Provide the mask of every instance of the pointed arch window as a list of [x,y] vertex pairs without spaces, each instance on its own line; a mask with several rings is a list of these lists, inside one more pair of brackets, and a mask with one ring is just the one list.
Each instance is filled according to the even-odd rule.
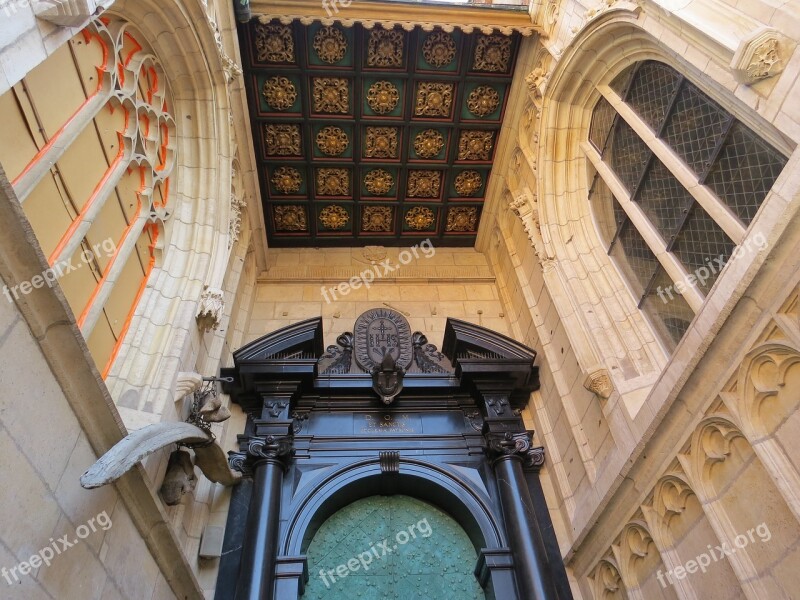
[[598,87],[601,97],[594,106],[585,149],[595,171],[589,194],[601,240],[626,279],[640,309],[645,312],[670,350],[680,341],[735,249],[746,241],[746,231],[788,160],[785,156],[673,68],[659,61],[646,61],[630,66],[607,85]]

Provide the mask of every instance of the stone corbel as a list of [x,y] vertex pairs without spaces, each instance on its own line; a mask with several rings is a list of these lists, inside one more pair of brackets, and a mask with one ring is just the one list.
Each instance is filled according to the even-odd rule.
[[222,319],[224,308],[224,292],[220,289],[206,286],[200,298],[196,321],[201,331],[205,333],[211,330],[216,330],[219,326]]
[[610,397],[614,390],[613,383],[607,369],[598,367],[590,371],[583,384],[585,388],[605,400]]
[[203,379],[200,374],[192,372],[179,372],[177,378],[174,388],[174,401],[177,402],[199,390],[203,383]]
[[113,4],[113,0],[34,0],[31,4],[37,18],[65,27],[79,27],[85,25],[88,21],[101,12],[107,9]]
[[771,27],[761,27],[753,32],[741,41],[733,57],[730,66],[737,80],[747,85],[777,75],[782,72],[785,67],[788,58],[792,53],[796,44]]

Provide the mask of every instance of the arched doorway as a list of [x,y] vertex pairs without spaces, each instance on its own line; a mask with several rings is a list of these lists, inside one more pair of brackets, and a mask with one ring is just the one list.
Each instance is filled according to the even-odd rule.
[[455,520],[437,507],[409,496],[394,495],[390,496],[372,496],[353,502],[335,513],[322,524],[312,539],[307,550],[309,577],[302,600],[329,600],[341,598],[365,600],[388,600],[447,596],[453,600],[485,600],[485,595],[473,573],[478,556],[467,534]]

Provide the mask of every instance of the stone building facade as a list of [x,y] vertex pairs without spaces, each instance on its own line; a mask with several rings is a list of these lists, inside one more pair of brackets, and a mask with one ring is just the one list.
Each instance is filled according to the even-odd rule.
[[[197,474],[197,486],[170,507],[160,493],[173,446],[150,455],[115,484],[88,491],[80,487],[81,474],[129,432],[188,418],[198,380],[233,364],[233,351],[281,327],[321,316],[327,346],[367,309],[389,307],[441,348],[447,317],[476,323],[537,350],[541,385],[521,415],[547,453],[539,476],[574,598],[791,598],[800,585],[796,565],[800,532],[800,466],[796,449],[800,415],[800,220],[796,215],[800,190],[800,2],[715,0],[531,0],[526,12],[473,6],[364,2],[327,6],[306,0],[249,3],[253,18],[270,21],[456,30],[516,33],[520,41],[474,247],[444,247],[404,260],[399,247],[270,247],[234,5],[223,0],[3,2],[0,30],[0,212],[0,271],[5,296],[0,302],[0,461],[5,509],[0,515],[0,567],[17,570],[0,583],[3,598],[214,598],[220,559],[200,557],[201,541],[226,528],[232,490]],[[49,544],[103,514],[111,520],[45,565],[21,570],[17,567]],[[322,293],[387,260],[402,267],[329,303]],[[235,450],[247,416],[232,403],[231,418],[211,427],[222,449]]]

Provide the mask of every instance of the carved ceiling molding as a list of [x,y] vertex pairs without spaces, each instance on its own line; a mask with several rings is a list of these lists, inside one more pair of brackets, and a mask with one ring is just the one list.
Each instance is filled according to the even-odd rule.
[[424,31],[429,32],[439,28],[450,34],[457,29],[467,34],[478,31],[489,36],[495,32],[508,36],[516,32],[526,37],[533,35],[537,30],[532,26],[517,24],[487,24],[471,22],[452,22],[456,15],[452,15],[447,23],[441,22],[410,20],[394,18],[382,18],[375,19],[311,16],[299,14],[281,14],[266,13],[258,15],[258,20],[263,24],[267,24],[276,19],[286,26],[296,19],[304,25],[309,25],[315,22],[319,22],[326,26],[330,26],[336,23],[349,28],[359,23],[368,30],[378,26],[388,30],[398,26],[407,31],[411,31],[418,26]]

